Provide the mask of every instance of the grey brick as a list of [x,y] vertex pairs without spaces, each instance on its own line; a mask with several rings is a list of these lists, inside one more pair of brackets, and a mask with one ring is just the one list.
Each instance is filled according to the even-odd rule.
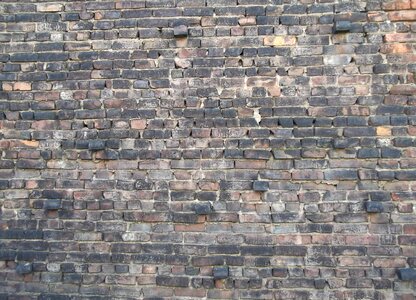
[[226,266],[218,266],[213,268],[213,275],[214,279],[226,279],[229,275],[229,268]]
[[358,179],[357,171],[352,169],[338,170],[334,170],[336,169],[332,170],[325,170],[324,172],[324,176],[325,180],[354,180]]
[[266,181],[254,181],[253,184],[253,190],[256,191],[262,191],[260,192],[268,191],[269,189],[269,183]]

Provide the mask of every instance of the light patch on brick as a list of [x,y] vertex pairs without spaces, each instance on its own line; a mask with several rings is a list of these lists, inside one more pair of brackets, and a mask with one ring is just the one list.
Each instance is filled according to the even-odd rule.
[[292,36],[285,36],[281,35],[283,36],[273,36],[265,37],[263,41],[265,46],[283,47],[286,46],[292,46],[296,45],[297,41],[296,37]]

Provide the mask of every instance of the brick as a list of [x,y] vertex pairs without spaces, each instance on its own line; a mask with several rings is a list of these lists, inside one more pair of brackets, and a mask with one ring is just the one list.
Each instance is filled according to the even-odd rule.
[[390,91],[391,94],[400,95],[414,95],[416,92],[416,86],[412,85],[396,85],[391,88]]
[[387,42],[412,42],[416,41],[416,35],[411,33],[390,33],[392,34],[387,34],[384,36],[384,40]]
[[265,46],[272,46],[277,47],[288,46],[292,46],[296,45],[297,42],[296,37],[292,36],[270,36],[264,38],[263,42]]
[[388,212],[392,211],[394,207],[393,206],[391,203],[386,203],[374,201],[368,201],[370,202],[366,202],[366,211],[368,212],[375,213]]
[[218,266],[213,268],[213,275],[214,279],[226,279],[229,275],[229,268],[226,266]]
[[58,12],[63,11],[63,7],[64,8],[62,4],[48,3],[38,3],[36,7],[38,12]]
[[345,169],[347,170],[332,170],[324,171],[324,176],[326,180],[355,180],[358,178],[357,171],[355,170],[351,170]]
[[184,37],[188,36],[188,28],[184,25],[180,25],[176,27],[174,27],[174,36],[177,37]]
[[16,267],[16,273],[22,275],[32,273],[33,267],[32,268],[32,263],[18,263]]
[[265,191],[269,190],[269,183],[265,181],[254,181],[253,184],[253,190],[256,191]]
[[324,58],[323,60],[325,65],[348,65],[351,61],[352,57],[348,55],[335,55],[333,56],[324,56]]
[[30,91],[32,88],[32,84],[28,82],[18,82],[13,84],[13,90],[18,91]]
[[93,140],[88,143],[88,149],[91,150],[97,151],[100,150],[104,150],[105,148],[105,141],[99,140]]
[[407,11],[399,11],[389,12],[388,15],[388,19],[391,21],[415,21],[416,19],[416,12],[411,10]]
[[378,136],[390,136],[391,134],[391,128],[387,127],[383,127],[379,126],[381,127],[377,127],[376,132]]
[[196,214],[200,215],[204,215],[212,213],[212,208],[210,203],[196,203],[193,208]]
[[410,53],[412,52],[412,48],[411,44],[395,43],[397,44],[384,44],[380,46],[380,52],[382,53],[391,54]]
[[[416,266],[415,167],[416,148],[415,85],[415,0],[361,1],[329,1],[235,0],[108,0],[104,1],[9,1],[0,8],[0,71],[0,210],[0,297],[52,299],[93,298],[180,299],[184,298],[243,299],[394,299],[414,297],[409,273]],[[18,274],[18,267],[26,263],[33,265],[30,273]]]
[[335,22],[334,31],[336,33],[348,32],[351,31],[352,27],[352,25],[350,21],[346,20],[340,20]]
[[62,206],[61,200],[59,199],[50,199],[46,201],[45,201],[43,205],[43,208],[47,210],[56,210],[61,208]]
[[400,280],[407,281],[415,281],[416,279],[416,269],[412,268],[403,268],[398,270],[398,275],[400,279]]

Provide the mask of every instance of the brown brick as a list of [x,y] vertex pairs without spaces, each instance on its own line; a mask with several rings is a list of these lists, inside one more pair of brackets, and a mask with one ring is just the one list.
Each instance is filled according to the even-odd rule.
[[414,85],[395,85],[390,89],[390,93],[392,94],[405,95],[415,95],[416,93],[416,86]]

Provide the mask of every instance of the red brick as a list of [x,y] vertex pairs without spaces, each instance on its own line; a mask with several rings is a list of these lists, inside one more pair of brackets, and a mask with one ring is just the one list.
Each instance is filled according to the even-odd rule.
[[398,10],[406,10],[411,8],[411,0],[395,0],[395,9]]
[[400,11],[390,12],[388,13],[388,17],[390,21],[415,21],[416,19],[416,10],[414,11],[411,10],[407,11]]
[[396,44],[382,44],[380,47],[380,51],[381,53],[392,54],[409,53],[411,53],[413,52],[413,48],[411,44],[405,44],[400,43]]
[[389,33],[391,34],[386,34],[384,38],[385,42],[415,42],[416,40],[416,34],[412,33]]

